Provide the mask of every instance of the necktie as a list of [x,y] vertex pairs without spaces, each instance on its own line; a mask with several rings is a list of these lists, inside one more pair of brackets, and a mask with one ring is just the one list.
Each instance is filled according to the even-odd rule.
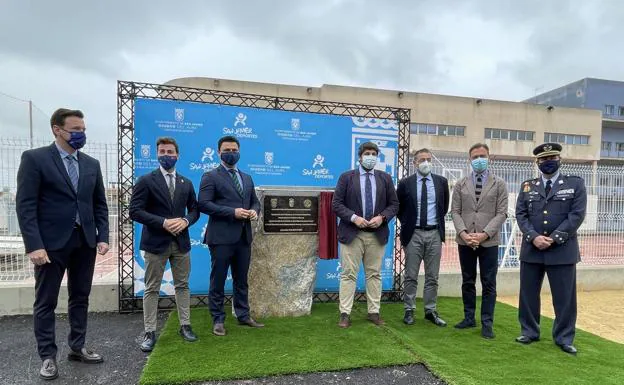
[[371,175],[368,171],[366,174],[365,191],[365,218],[366,220],[370,220],[373,216],[373,203],[372,188]]
[[167,175],[169,180],[168,183],[168,188],[170,197],[172,201],[173,201],[175,189],[174,178],[173,174],[169,173]]
[[475,189],[475,193],[476,201],[478,201],[479,200],[482,189],[482,176],[483,175],[479,174],[476,179]]
[[551,190],[552,181],[550,180],[548,180],[546,184],[545,190],[546,194],[547,198]]
[[229,171],[230,175],[233,180],[233,181],[238,192],[242,197],[243,194],[243,190],[241,185],[236,174],[236,170],[232,169],[230,170]]
[[[66,159],[67,163],[67,167],[68,175],[69,177],[75,192],[77,193],[78,191],[78,174],[74,158],[70,155],[67,155],[65,159]],[[79,212],[77,208],[76,217],[76,223],[80,225],[80,221]]]
[[421,194],[419,215],[420,217],[420,227],[425,228],[427,225],[427,213],[428,203],[426,178],[422,178]]

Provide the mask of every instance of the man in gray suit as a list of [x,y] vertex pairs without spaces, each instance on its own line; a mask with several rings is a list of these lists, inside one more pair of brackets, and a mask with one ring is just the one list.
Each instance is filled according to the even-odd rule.
[[481,310],[482,336],[487,339],[494,339],[493,324],[493,316],[496,299],[496,279],[498,264],[499,233],[507,216],[508,204],[508,193],[505,181],[488,171],[489,159],[489,149],[486,144],[478,143],[469,148],[469,158],[473,172],[459,181],[453,189],[451,211],[456,232],[462,276],[462,297],[464,305],[464,319],[454,327],[462,329],[475,327],[476,290],[477,260],[479,264],[482,289],[482,303]]

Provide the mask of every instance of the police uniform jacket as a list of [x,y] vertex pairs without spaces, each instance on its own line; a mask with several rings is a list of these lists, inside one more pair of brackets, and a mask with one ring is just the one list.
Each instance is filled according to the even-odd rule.
[[[574,264],[580,261],[580,253],[577,232],[585,217],[587,201],[586,190],[584,181],[581,177],[560,174],[553,184],[550,193],[546,195],[542,177],[526,181],[521,186],[516,205],[516,220],[523,234],[520,260],[524,262],[552,265]],[[532,242],[539,235],[548,236],[554,240],[553,244],[547,249],[542,251],[535,247]]]

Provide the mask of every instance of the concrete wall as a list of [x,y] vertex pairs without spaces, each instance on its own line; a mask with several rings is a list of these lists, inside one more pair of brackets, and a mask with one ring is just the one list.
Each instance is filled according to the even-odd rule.
[[[620,290],[624,290],[624,266],[587,267],[579,267],[577,271],[577,287],[579,291]],[[0,286],[0,316],[24,314],[32,314],[32,307],[34,299],[34,284],[2,284]],[[117,283],[112,283],[94,284],[90,298],[90,312],[118,312],[118,296]],[[519,291],[519,270],[500,270],[497,279],[498,296],[508,296],[517,295]],[[445,273],[440,275],[439,284],[439,296],[461,297],[461,273]],[[61,288],[61,293],[58,304],[57,313],[67,313],[67,291],[65,286]],[[422,297],[422,288],[424,281],[424,277],[421,273],[418,296]],[[546,294],[550,292],[547,277],[542,292]],[[480,292],[479,283],[476,289]]]
[[411,109],[411,122],[465,126],[465,135],[461,137],[454,137],[427,135],[411,135],[411,149],[427,147],[435,151],[466,151],[473,143],[485,141],[484,128],[497,128],[514,130],[535,131],[534,141],[520,142],[501,140],[487,140],[494,155],[517,157],[530,157],[532,149],[543,141],[545,132],[590,135],[589,145],[564,145],[564,158],[585,161],[598,160],[601,140],[601,115],[599,111],[575,108],[557,108],[549,110],[543,105],[462,97],[332,85],[324,85],[320,87],[311,87],[249,82],[195,77],[170,80],[165,84],[245,93],[326,101],[332,101],[374,105],[403,107]]

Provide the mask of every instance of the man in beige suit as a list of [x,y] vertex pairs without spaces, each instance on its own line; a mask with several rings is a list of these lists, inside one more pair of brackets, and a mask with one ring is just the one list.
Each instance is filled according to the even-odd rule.
[[487,339],[494,339],[493,324],[493,316],[496,299],[496,279],[498,264],[499,233],[507,216],[508,204],[508,194],[506,183],[488,170],[489,160],[489,149],[486,144],[478,143],[469,148],[469,158],[473,172],[459,181],[454,187],[452,197],[451,212],[456,231],[462,275],[462,297],[464,305],[464,319],[454,327],[458,329],[477,327],[475,322],[477,261],[479,263],[482,288],[482,301],[481,312],[482,336]]

